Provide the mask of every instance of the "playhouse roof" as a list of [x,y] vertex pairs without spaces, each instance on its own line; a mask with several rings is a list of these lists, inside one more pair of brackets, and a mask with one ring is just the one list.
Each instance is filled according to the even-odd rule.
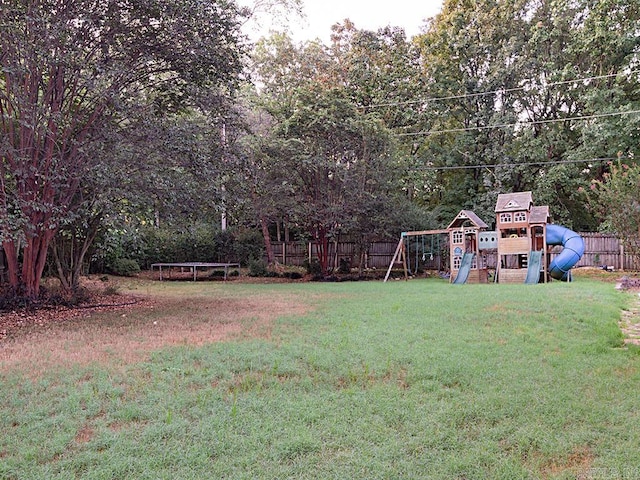
[[461,210],[454,220],[450,223],[448,227],[449,229],[463,226],[469,220],[475,227],[483,229],[487,229],[488,225],[477,216],[473,211],[469,210]]
[[531,191],[519,192],[503,194],[499,194],[494,212],[516,211],[521,210],[530,210],[533,203]]
[[545,224],[549,222],[550,216],[549,210],[549,206],[532,206],[529,216],[529,224]]

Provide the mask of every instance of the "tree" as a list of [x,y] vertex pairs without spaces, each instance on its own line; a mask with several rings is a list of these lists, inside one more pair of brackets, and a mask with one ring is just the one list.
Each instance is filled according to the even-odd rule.
[[[419,134],[414,137],[424,163],[434,168],[436,188],[431,189],[424,201],[432,208],[442,203],[451,207],[441,212],[449,218],[461,208],[471,208],[486,217],[492,210],[499,179],[491,169],[483,166],[498,164],[513,156],[511,148],[514,132],[509,128],[492,128],[492,125],[507,125],[516,121],[512,101],[505,93],[517,86],[518,78],[513,63],[525,39],[518,36],[525,30],[525,22],[519,15],[526,1],[507,2],[492,0],[462,1],[451,0],[445,2],[442,13],[429,24],[425,34],[416,38],[421,50],[423,75],[427,78],[427,94],[423,101],[423,115],[415,129]],[[437,132],[428,136],[419,133]]]
[[[256,57],[256,76],[261,80],[261,91],[256,102],[268,112],[270,125],[252,144],[261,146],[251,154],[261,204],[255,210],[264,213],[266,204],[274,211],[285,211],[291,222],[301,227],[317,246],[319,263],[324,274],[329,270],[328,249],[330,239],[346,234],[360,242],[363,252],[374,235],[388,232],[390,220],[394,217],[392,197],[399,191],[396,144],[379,111],[367,108],[374,95],[385,96],[381,83],[374,81],[367,85],[363,81],[369,71],[380,71],[379,79],[389,80],[394,76],[384,72],[387,56],[375,52],[383,45],[401,43],[397,34],[382,33],[377,41],[375,34],[361,33],[348,25],[348,31],[342,31],[331,49],[316,42],[296,46],[284,35],[275,36],[259,45]],[[348,45],[369,56],[367,60],[360,58]],[[390,84],[385,87],[389,93],[394,90]]]
[[367,222],[373,206],[379,206],[378,219],[391,212],[384,208],[389,193],[388,183],[393,177],[391,169],[392,147],[390,133],[385,126],[375,115],[362,113],[346,98],[347,92],[341,89],[324,90],[317,88],[301,91],[296,111],[281,128],[283,137],[296,146],[289,169],[296,183],[297,203],[296,209],[298,221],[305,225],[318,247],[320,265],[323,272],[328,271],[328,240],[343,233],[358,236],[366,233],[369,237],[376,232],[363,230],[371,225]]
[[586,192],[591,206],[604,221],[602,226],[604,230],[615,234],[622,240],[628,252],[633,255],[640,255],[640,200],[638,196],[640,189],[640,165],[629,162],[618,161],[610,164],[610,173],[605,173],[602,180],[594,179],[590,187]]
[[237,144],[238,153],[234,156],[233,168],[236,174],[228,185],[227,191],[235,199],[236,213],[240,213],[240,205],[249,205],[248,224],[258,222],[265,248],[268,264],[274,264],[276,260],[272,247],[269,226],[288,218],[291,188],[285,168],[286,163],[278,161],[285,148],[271,134],[275,121],[271,115],[260,107],[255,94],[249,91],[241,98],[245,128],[244,134],[240,135]]
[[74,204],[84,175],[90,175],[95,163],[106,159],[94,157],[93,152],[108,119],[124,106],[139,102],[161,111],[181,109],[197,88],[227,91],[233,88],[242,66],[242,46],[238,32],[239,20],[235,6],[226,2],[186,0],[156,0],[128,3],[111,0],[82,0],[71,2],[48,0],[16,0],[0,2],[0,125],[3,135],[0,147],[0,238],[7,258],[10,284],[16,294],[36,299],[50,243],[63,222],[68,220],[78,206]]
[[[490,215],[497,192],[532,190],[538,199],[548,202],[556,219],[586,226],[593,225],[577,195],[577,187],[585,184],[587,178],[583,171],[587,163],[578,160],[611,157],[621,148],[613,146],[602,134],[603,129],[611,135],[625,130],[612,126],[621,121],[621,116],[600,117],[604,114],[633,110],[634,71],[638,56],[637,22],[640,18],[637,2],[626,0],[595,2],[589,0],[559,1],[447,0],[442,12],[419,38],[425,73],[429,82],[429,108],[422,119],[421,130],[440,133],[422,137],[421,150],[424,160],[438,169],[437,183],[441,185],[433,202],[476,209],[477,213]],[[589,122],[575,118],[598,116]],[[620,136],[632,140],[626,133]]]

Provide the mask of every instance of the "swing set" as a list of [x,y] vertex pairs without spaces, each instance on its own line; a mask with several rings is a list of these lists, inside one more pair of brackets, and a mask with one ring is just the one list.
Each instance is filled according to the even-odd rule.
[[[411,274],[416,274],[419,268],[421,258],[423,264],[428,258],[431,262],[440,252],[440,235],[444,234],[448,234],[448,230],[429,230],[402,232],[401,237],[384,279],[384,283],[387,281],[394,264],[398,263],[402,263],[405,277],[405,280]],[[413,243],[415,254],[415,259],[413,272],[411,262],[411,247]],[[425,238],[430,236],[430,248],[427,252]],[[411,243],[411,238],[415,239]]]
[[[415,241],[411,243],[409,238],[407,236],[405,245],[407,252],[407,267],[409,274],[417,275],[421,265],[424,265],[428,262],[433,262],[436,257],[439,263],[437,270],[441,269],[440,240],[440,235],[428,235],[424,234],[415,236]],[[415,259],[412,266],[412,246]],[[427,237],[430,241],[430,246],[427,251]]]

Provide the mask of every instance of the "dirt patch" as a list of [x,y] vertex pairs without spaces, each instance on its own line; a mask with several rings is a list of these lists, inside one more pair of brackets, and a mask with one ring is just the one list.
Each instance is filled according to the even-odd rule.
[[44,310],[37,313],[13,312],[3,315],[2,321],[9,330],[5,338],[0,340],[0,368],[25,370],[29,375],[37,376],[51,368],[98,363],[117,365],[125,365],[143,360],[152,352],[168,346],[185,345],[197,346],[244,336],[271,338],[273,319],[283,316],[304,314],[311,307],[301,300],[271,293],[243,298],[213,298],[207,297],[185,298],[139,297],[118,294],[109,302],[93,308]]
[[640,345],[640,289],[636,289],[630,293],[636,297],[628,310],[623,310],[619,324],[625,338],[624,340],[625,344]]
[[570,473],[573,478],[585,478],[585,476],[593,464],[594,456],[588,446],[575,448],[566,458],[560,460],[547,462],[541,466],[540,471],[543,478],[554,478],[564,474]]
[[616,289],[627,292],[633,296],[631,303],[630,308],[622,311],[619,326],[625,338],[624,339],[624,344],[640,345],[640,277],[637,274],[633,275],[626,275],[618,279],[616,285]]

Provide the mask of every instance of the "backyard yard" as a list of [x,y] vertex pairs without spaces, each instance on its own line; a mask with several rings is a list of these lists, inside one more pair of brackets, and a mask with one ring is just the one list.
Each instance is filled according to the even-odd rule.
[[9,332],[0,342],[0,479],[202,479],[305,479],[640,479],[639,347],[625,343],[619,321],[637,322],[638,293],[615,290],[613,282],[577,275],[575,282],[532,285],[452,285],[440,279],[328,283],[161,282],[149,280],[120,280],[119,306],[62,313],[54,321],[30,324]]

